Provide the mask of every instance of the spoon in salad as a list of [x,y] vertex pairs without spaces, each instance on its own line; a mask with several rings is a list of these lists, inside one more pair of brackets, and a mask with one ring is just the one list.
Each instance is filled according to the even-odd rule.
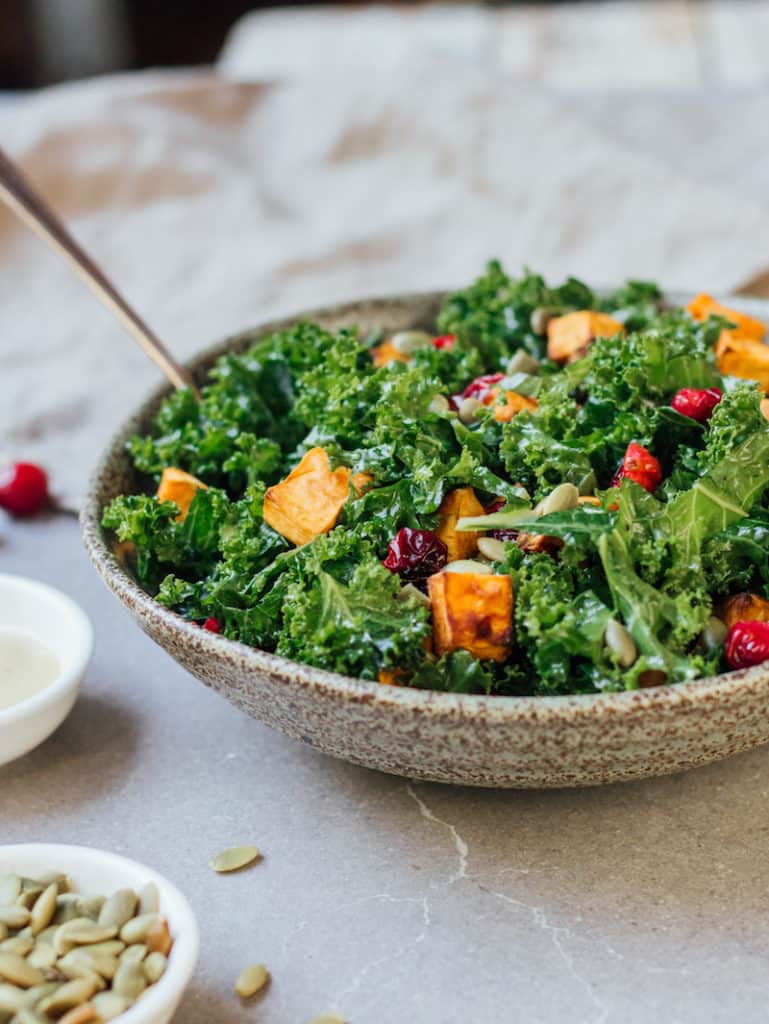
[[77,242],[47,202],[34,188],[18,166],[13,163],[0,146],[0,197],[20,219],[50,246],[67,260],[72,268],[156,364],[175,387],[180,389],[189,388],[199,398],[199,393],[190,373],[178,363],[162,342],[129,304],[96,263]]

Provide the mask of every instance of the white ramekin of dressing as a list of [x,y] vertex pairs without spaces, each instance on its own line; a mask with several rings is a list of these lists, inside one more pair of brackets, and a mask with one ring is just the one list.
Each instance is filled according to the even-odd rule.
[[64,720],[75,702],[93,647],[92,627],[85,613],[66,595],[42,583],[17,576],[0,573],[0,766],[28,752],[48,737]]

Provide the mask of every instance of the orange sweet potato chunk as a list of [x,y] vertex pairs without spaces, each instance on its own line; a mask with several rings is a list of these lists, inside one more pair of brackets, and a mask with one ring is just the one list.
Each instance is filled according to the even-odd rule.
[[[307,452],[301,461],[284,480],[266,491],[263,514],[266,522],[274,529],[296,545],[307,543],[315,537],[332,529],[349,495],[350,469],[342,466],[331,472],[327,453],[319,446]],[[353,480],[354,486],[360,491],[373,480],[368,473],[358,473]]]
[[752,339],[735,337],[732,331],[723,331],[715,347],[717,367],[722,374],[758,381],[765,392],[769,390],[769,347],[763,343]]
[[744,339],[760,341],[764,338],[767,328],[763,322],[733,309],[725,306],[705,293],[701,293],[690,301],[686,308],[692,318],[697,321],[704,321],[711,315],[723,317],[736,324],[736,329],[726,331],[733,339]]
[[390,341],[386,341],[371,349],[371,356],[375,367],[379,368],[395,361],[410,362],[410,357],[396,349]]
[[477,552],[477,536],[474,532],[460,533],[455,530],[458,518],[483,515],[485,511],[471,487],[460,487],[448,493],[444,498],[439,508],[439,526],[435,533],[448,548],[448,561],[472,558]]
[[463,648],[479,659],[503,661],[509,656],[513,645],[513,593],[511,577],[504,575],[443,572],[430,576],[428,586],[432,610],[435,651],[437,655]]
[[715,612],[722,620],[727,628],[731,628],[738,621],[754,621],[769,622],[769,601],[753,593],[740,593],[727,598],[718,605]]
[[163,471],[156,495],[159,501],[174,501],[181,510],[177,521],[183,521],[187,516],[189,508],[197,490],[201,489],[206,490],[207,486],[196,477],[180,469],[173,467],[167,467]]
[[550,320],[547,329],[548,342],[547,347],[547,356],[557,362],[564,363],[581,357],[596,337],[612,337],[623,332],[623,325],[607,314],[590,310],[584,310],[563,315]]
[[494,410],[493,417],[497,422],[508,422],[516,415],[523,410],[534,411],[538,406],[538,402],[533,398],[519,394],[513,391],[505,391],[505,404],[497,405]]

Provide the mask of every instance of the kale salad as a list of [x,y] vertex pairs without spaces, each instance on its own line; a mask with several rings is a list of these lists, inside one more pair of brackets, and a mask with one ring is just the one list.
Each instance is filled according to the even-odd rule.
[[247,352],[219,357],[200,396],[180,390],[164,400],[148,436],[133,437],[128,448],[147,492],[115,498],[102,518],[139,584],[163,605],[204,628],[296,661],[387,685],[469,693],[547,695],[626,690],[694,679],[769,659],[769,427],[764,389],[769,388],[769,354],[762,322],[699,294],[685,308],[666,308],[655,284],[634,281],[602,297],[574,277],[555,288],[530,271],[512,278],[494,261],[474,284],[445,298],[435,324],[361,337],[354,327],[331,332],[307,321],[256,342]]

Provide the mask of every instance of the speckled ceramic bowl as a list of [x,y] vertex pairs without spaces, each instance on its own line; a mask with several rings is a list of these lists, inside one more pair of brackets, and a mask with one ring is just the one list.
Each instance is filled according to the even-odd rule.
[[[491,698],[385,687],[297,664],[204,631],[151,600],[119,563],[100,527],[101,510],[115,495],[137,491],[139,485],[124,448],[130,434],[145,431],[167,389],[161,389],[147,400],[113,440],[97,468],[81,518],[87,550],[103,579],[138,621],[141,627],[188,671],[254,717],[333,756],[382,771],[421,779],[493,787],[550,787],[591,785],[675,772],[737,753],[769,740],[769,668],[763,666],[691,683],[618,694],[528,698]],[[362,329],[431,326],[441,296],[432,294],[361,302],[305,314],[330,328],[357,323]],[[291,320],[262,326],[230,339],[203,353],[192,366],[199,379],[221,352],[242,350],[262,334],[287,326]],[[744,310],[769,320],[769,304],[742,299],[733,301]]]

